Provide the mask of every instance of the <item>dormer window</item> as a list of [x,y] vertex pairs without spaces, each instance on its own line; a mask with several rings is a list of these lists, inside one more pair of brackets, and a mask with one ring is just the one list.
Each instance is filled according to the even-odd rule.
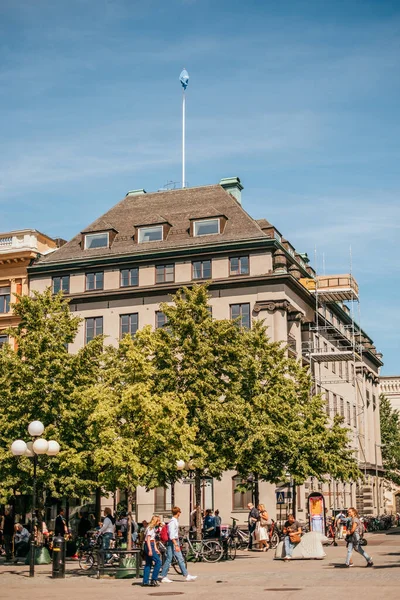
[[215,234],[220,234],[220,218],[214,219],[207,219],[194,221],[193,226],[193,235],[197,237],[197,236],[201,236]]
[[140,227],[138,230],[138,243],[142,243],[158,241],[163,241],[163,225],[156,225],[158,226]]
[[107,232],[101,233],[93,233],[85,235],[85,249],[105,248],[109,247],[109,233]]

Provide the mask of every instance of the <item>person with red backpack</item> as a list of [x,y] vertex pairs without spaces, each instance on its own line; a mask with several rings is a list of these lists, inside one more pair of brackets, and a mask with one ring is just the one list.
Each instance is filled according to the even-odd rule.
[[160,537],[161,541],[166,542],[166,550],[167,548],[166,558],[161,575],[161,583],[173,583],[168,577],[168,572],[172,562],[173,557],[175,556],[178,562],[182,574],[185,578],[186,581],[193,581],[197,579],[197,576],[192,576],[188,574],[183,558],[180,546],[179,537],[179,522],[178,520],[182,510],[178,507],[173,507],[172,512],[173,517],[168,524],[163,526],[160,533]]

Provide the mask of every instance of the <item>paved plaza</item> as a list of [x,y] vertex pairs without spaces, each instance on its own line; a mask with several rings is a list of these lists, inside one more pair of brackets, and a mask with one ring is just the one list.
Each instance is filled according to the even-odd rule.
[[344,542],[339,542],[339,547],[326,547],[326,559],[319,561],[295,561],[288,563],[273,560],[273,552],[264,553],[240,552],[235,561],[212,564],[205,563],[190,565],[190,572],[199,577],[195,583],[187,583],[173,572],[171,576],[175,583],[162,585],[158,588],[143,588],[134,580],[116,580],[108,578],[98,580],[79,571],[75,562],[68,562],[66,579],[60,580],[51,579],[51,565],[37,568],[37,576],[33,579],[28,578],[28,566],[0,565],[0,600],[25,600],[29,597],[48,600],[120,600],[165,597],[199,600],[228,599],[246,599],[273,598],[279,600],[296,599],[301,600],[346,598],[367,600],[371,599],[400,600],[400,534],[368,534],[368,551],[373,557],[375,566],[371,569],[365,568],[365,562],[356,552],[353,557],[355,566],[349,569],[343,568],[346,551]]

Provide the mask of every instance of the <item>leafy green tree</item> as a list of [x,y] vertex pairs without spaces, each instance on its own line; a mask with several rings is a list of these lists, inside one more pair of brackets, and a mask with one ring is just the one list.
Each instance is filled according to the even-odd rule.
[[328,474],[344,480],[359,478],[357,465],[349,445],[348,430],[342,426],[343,419],[337,416],[330,425],[325,412],[322,398],[311,394],[312,384],[309,372],[295,360],[287,356],[283,343],[271,342],[267,335],[267,329],[260,321],[254,321],[251,330],[244,333],[245,350],[242,367],[243,373],[241,394],[244,400],[245,426],[238,434],[240,439],[236,464],[239,473],[245,477],[251,473],[254,479],[255,500],[258,504],[258,481],[279,482],[289,474],[295,484],[301,484],[312,475],[321,480]]
[[400,415],[399,411],[392,408],[390,401],[384,394],[380,394],[380,422],[382,446],[382,455],[383,465],[385,472],[385,477],[400,486]]
[[[184,400],[179,392],[171,391],[157,391],[154,387],[155,365],[152,357],[154,350],[154,336],[147,327],[133,339],[128,335],[121,340],[118,348],[107,347],[105,365],[102,373],[102,378],[84,393],[89,402],[94,401],[95,408],[90,419],[90,436],[99,441],[93,453],[95,469],[100,472],[99,481],[104,491],[112,491],[118,488],[127,490],[128,498],[128,532],[131,524],[132,497],[137,486],[152,488],[170,483],[176,475],[176,462],[180,459],[189,457],[194,430],[189,428],[186,420],[187,410]],[[128,534],[128,548],[132,539]]]
[[30,494],[33,469],[32,461],[25,457],[17,459],[10,454],[11,442],[17,438],[28,439],[27,426],[33,420],[41,420],[45,426],[45,437],[59,442],[61,450],[57,457],[41,456],[38,469],[38,490],[45,489],[55,497],[72,496],[89,496],[96,484],[96,476],[91,458],[93,442],[87,435],[86,421],[93,407],[85,407],[81,402],[81,392],[97,377],[101,365],[102,349],[102,338],[94,340],[74,355],[68,353],[68,344],[74,341],[80,322],[79,318],[70,313],[67,301],[59,294],[54,297],[49,289],[42,294],[34,293],[33,297],[21,296],[13,307],[15,313],[20,319],[19,325],[7,332],[15,339],[16,350],[7,345],[0,350],[0,498],[5,502],[18,490],[21,494]]
[[[220,477],[224,471],[234,465],[236,456],[237,432],[242,425],[243,413],[243,402],[239,394],[241,375],[241,332],[231,320],[214,320],[210,313],[208,287],[196,285],[191,288],[183,288],[174,295],[171,304],[162,304],[161,308],[167,318],[167,326],[155,332],[156,344],[154,349],[155,381],[156,388],[163,393],[179,394],[184,400],[186,407],[186,420],[195,437],[192,446],[192,462],[195,468],[195,493],[197,506],[201,505],[201,481],[204,476]],[[197,512],[197,530],[200,535],[200,508]]]

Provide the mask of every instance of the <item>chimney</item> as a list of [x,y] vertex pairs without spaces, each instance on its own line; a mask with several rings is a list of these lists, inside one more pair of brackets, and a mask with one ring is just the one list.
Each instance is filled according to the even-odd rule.
[[127,192],[126,196],[133,196],[142,195],[147,193],[146,190],[142,189],[138,189],[136,190],[132,190]]
[[219,184],[229,193],[236,199],[239,204],[241,204],[241,191],[243,190],[243,186],[241,184],[239,177],[232,177],[230,178],[224,178],[220,180]]

